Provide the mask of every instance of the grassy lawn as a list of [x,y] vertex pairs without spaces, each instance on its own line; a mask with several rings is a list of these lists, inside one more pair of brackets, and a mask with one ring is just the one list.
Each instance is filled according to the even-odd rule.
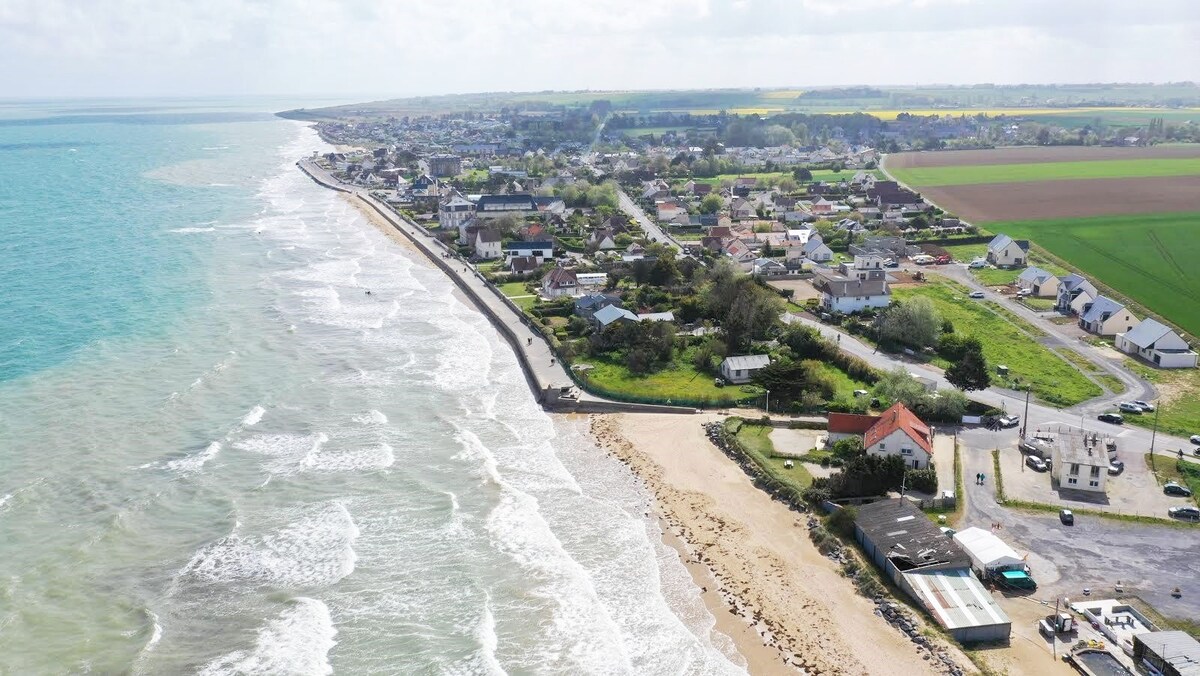
[[[951,320],[957,333],[973,335],[981,341],[989,366],[1005,365],[1009,367],[1010,377],[1020,378],[1021,383],[1031,385],[1034,395],[1041,400],[1059,406],[1069,406],[1103,394],[1101,388],[1047,348],[1021,331],[1013,324],[985,304],[965,302],[968,291],[964,286],[948,281],[936,281],[914,286],[895,288],[893,294],[896,299],[903,300],[915,297],[926,297],[932,302],[944,318]],[[938,359],[940,367],[949,365]]]
[[[717,176],[708,178],[693,178],[697,183],[703,183],[718,185],[723,181],[731,181],[740,177],[752,177],[758,179],[768,179],[793,178],[791,170],[784,172],[750,172],[735,174],[721,174]],[[853,169],[844,169],[838,172],[828,169],[812,169],[813,181],[836,182],[852,179],[859,170]],[[884,177],[881,171],[877,170],[863,170],[880,178]]]
[[852,398],[854,390],[865,390],[870,391],[871,386],[861,381],[854,379],[833,365],[828,363],[821,363],[821,371],[833,380],[837,388],[837,395]]
[[813,477],[799,460],[793,460],[793,468],[785,468],[786,458],[776,457],[773,444],[768,436],[772,428],[768,426],[742,424],[737,428],[736,437],[746,450],[754,456],[757,463],[777,479],[793,486],[800,491],[811,485]]
[[1036,163],[906,168],[890,170],[898,179],[912,186],[921,187],[1060,180],[1147,177],[1166,177],[1200,175],[1200,158],[1156,158],[1146,159],[1076,161]]
[[1043,338],[1048,335],[1045,331],[1030,323],[1014,313],[1000,303],[993,301],[985,301],[984,304],[994,312],[1007,320],[1011,323],[1021,328],[1027,333],[1037,338]]
[[[1149,453],[1145,454],[1145,460],[1148,468],[1150,468],[1160,486],[1169,481],[1189,487],[1193,493],[1191,500],[1179,499],[1181,504],[1188,502],[1195,503],[1200,497],[1200,464],[1193,463],[1178,459],[1174,448],[1167,452],[1158,452],[1152,457]],[[1191,449],[1184,449],[1186,454]]]
[[1052,311],[1056,304],[1056,300],[1051,298],[1028,297],[1020,301],[1032,310],[1039,312]]
[[[1156,370],[1127,359],[1125,363],[1141,376],[1154,383],[1162,396],[1158,403],[1158,429],[1163,432],[1184,437],[1200,433],[1200,369]],[[1154,415],[1132,415],[1125,418],[1127,423],[1149,428],[1154,426]],[[1185,448],[1185,453],[1190,452],[1191,448]]]
[[498,285],[498,287],[502,294],[509,297],[529,295],[534,294],[528,288],[526,282],[516,281],[518,282],[510,282]]
[[643,376],[633,375],[623,363],[615,359],[595,357],[579,358],[575,363],[585,363],[594,367],[586,374],[589,384],[601,391],[611,392],[624,397],[644,398],[683,404],[693,402],[726,405],[751,396],[736,386],[717,387],[714,383],[714,376],[696,371],[690,361],[691,353],[687,351],[668,366],[656,372]]
[[1112,288],[1194,335],[1200,335],[1200,267],[1195,262],[1200,259],[1200,212],[1188,212],[1031,221],[1000,222],[987,225],[991,231],[1034,240],[1037,244],[1101,283]]
[[957,261],[964,262],[969,262],[977,258],[985,258],[987,253],[987,244],[956,244],[942,245],[938,244],[944,249]]

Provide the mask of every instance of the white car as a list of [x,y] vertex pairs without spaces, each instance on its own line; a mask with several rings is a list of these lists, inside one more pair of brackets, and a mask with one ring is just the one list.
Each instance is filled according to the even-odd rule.
[[1154,412],[1156,407],[1152,404],[1141,400],[1137,400],[1132,403],[1141,408],[1145,412]]
[[981,291],[974,291],[969,294],[969,297],[973,299],[981,299],[985,298],[985,293]]
[[1118,404],[1118,409],[1123,412],[1130,413],[1142,413],[1143,409],[1139,406],[1133,403],[1129,402],[1122,402]]
[[1197,435],[1193,435],[1189,438],[1191,443],[1200,445],[1200,434],[1195,434]]
[[973,260],[968,264],[968,268],[973,269],[980,269],[985,268],[987,265],[986,259],[978,258]]

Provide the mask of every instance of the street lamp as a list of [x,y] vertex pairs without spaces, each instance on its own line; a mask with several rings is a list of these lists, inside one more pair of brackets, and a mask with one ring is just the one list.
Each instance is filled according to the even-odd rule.
[[770,393],[769,389],[765,389],[766,397],[766,413],[769,417],[769,397]]

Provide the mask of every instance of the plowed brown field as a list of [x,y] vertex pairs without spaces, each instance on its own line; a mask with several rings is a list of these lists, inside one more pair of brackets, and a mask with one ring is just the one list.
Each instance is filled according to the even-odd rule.
[[920,190],[925,197],[942,208],[972,223],[985,223],[993,221],[1024,220],[1170,212],[1200,211],[1200,176],[1187,177],[1069,180],[931,187]]
[[1200,157],[1200,144],[1171,146],[1131,147],[1066,146],[1044,147],[1011,147],[982,150],[911,152],[887,155],[886,163],[887,168],[914,168],[952,166],[987,165],[1083,161],[1151,159]]

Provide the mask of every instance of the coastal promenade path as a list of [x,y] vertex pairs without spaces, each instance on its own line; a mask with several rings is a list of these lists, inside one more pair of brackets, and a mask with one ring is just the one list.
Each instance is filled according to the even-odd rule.
[[[488,319],[512,347],[535,397],[546,409],[583,412],[614,412],[693,413],[694,409],[681,407],[616,401],[599,397],[578,389],[540,331],[470,264],[460,259],[455,252],[423,228],[405,219],[360,187],[343,183],[310,159],[298,161],[298,166],[320,185],[347,194],[378,214],[406,237],[456,284],[467,297]],[[556,396],[564,388],[573,388],[572,396],[565,399]]]

